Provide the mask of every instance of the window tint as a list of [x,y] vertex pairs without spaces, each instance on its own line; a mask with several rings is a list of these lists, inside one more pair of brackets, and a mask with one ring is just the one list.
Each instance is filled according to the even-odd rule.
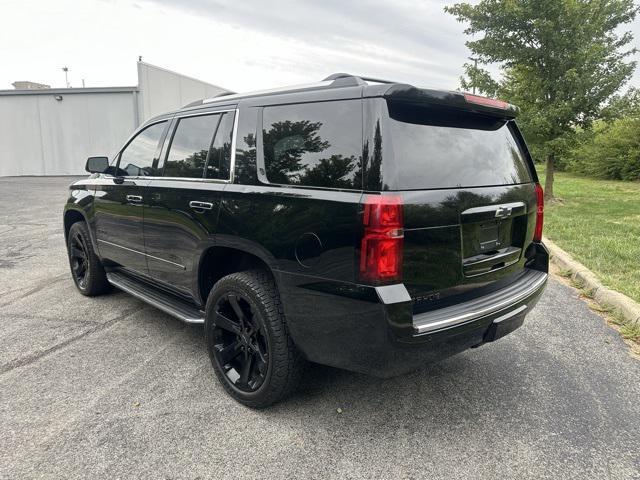
[[385,183],[396,189],[427,189],[519,184],[531,181],[531,176],[522,152],[507,123],[503,121],[462,112],[458,113],[389,103],[390,123],[395,179],[384,176]]
[[189,117],[179,119],[175,132],[172,139],[164,169],[163,176],[168,177],[202,178],[212,140],[221,115],[217,114]]
[[227,112],[222,115],[211,150],[207,165],[206,178],[230,180],[230,165],[233,128],[235,112]]
[[235,182],[244,185],[254,185],[259,184],[257,168],[257,131],[263,127],[258,124],[258,108],[247,108],[240,117],[239,115],[236,136],[234,174]]
[[263,139],[264,157],[267,179],[272,183],[339,188],[361,188],[362,122],[361,100],[350,100],[271,107],[265,108],[263,112]]
[[125,147],[120,156],[119,162],[118,175],[139,176],[147,176],[153,174],[153,168],[154,156],[167,123],[166,121],[149,126],[142,131]]

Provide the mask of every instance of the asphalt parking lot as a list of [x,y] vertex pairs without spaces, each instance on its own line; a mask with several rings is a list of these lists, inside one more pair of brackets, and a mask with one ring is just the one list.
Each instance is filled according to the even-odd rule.
[[396,478],[608,478],[623,479],[640,478],[640,361],[631,357],[620,337],[578,299],[576,292],[552,279],[540,303],[521,329],[498,342],[467,352],[407,376],[384,380],[318,366],[310,367],[298,396],[265,411],[252,411],[232,401],[215,381],[204,347],[202,328],[187,326],[125,294],[115,293],[91,300],[76,292],[68,271],[60,216],[71,178],[0,178],[0,478],[31,478]]

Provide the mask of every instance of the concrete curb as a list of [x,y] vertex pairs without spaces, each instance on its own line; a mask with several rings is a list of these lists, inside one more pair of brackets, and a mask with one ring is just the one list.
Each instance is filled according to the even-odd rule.
[[545,237],[543,242],[549,250],[551,257],[551,261],[561,269],[570,271],[572,279],[583,284],[585,289],[593,292],[595,300],[603,306],[609,306],[614,308],[623,316],[626,321],[635,323],[640,325],[640,304],[623,294],[603,286],[593,273],[583,265],[572,258],[568,253],[563,250],[552,241]]

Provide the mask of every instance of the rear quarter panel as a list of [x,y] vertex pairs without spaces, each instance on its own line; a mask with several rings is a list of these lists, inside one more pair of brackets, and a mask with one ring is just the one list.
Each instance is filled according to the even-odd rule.
[[232,246],[238,238],[253,243],[272,259],[274,268],[281,271],[342,281],[354,281],[355,253],[358,232],[357,221],[361,192],[330,191],[254,185],[228,185],[225,189],[221,207],[218,228],[218,242],[224,246]]

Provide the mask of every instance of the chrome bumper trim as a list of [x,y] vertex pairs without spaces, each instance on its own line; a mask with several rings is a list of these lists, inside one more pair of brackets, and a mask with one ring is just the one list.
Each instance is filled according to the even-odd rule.
[[544,287],[548,277],[547,273],[534,270],[527,270],[522,277],[513,284],[500,290],[470,301],[428,312],[414,316],[413,326],[416,334],[423,334],[459,325],[506,309],[532,296]]

